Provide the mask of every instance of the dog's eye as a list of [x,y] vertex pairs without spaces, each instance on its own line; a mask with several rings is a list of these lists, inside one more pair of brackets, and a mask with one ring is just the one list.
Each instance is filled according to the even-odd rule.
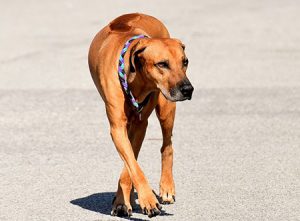
[[169,65],[167,61],[161,61],[163,62],[159,62],[154,65],[158,67],[161,68],[169,68]]
[[189,60],[188,59],[184,59],[183,62],[183,66],[187,67],[189,62]]

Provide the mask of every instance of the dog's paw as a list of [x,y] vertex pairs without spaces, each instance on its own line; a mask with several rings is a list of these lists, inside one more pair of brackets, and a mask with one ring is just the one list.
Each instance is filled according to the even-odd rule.
[[160,184],[160,193],[159,197],[161,205],[162,204],[173,204],[175,201],[175,188],[174,181],[172,180],[168,181],[164,180],[162,180]]
[[162,208],[157,199],[154,193],[150,190],[150,191],[139,193],[139,198],[138,200],[143,213],[149,217],[150,218],[154,217],[160,214]]
[[112,208],[111,215],[113,216],[124,217],[128,217],[132,216],[132,208],[130,204],[127,204],[127,205],[123,202],[116,199],[116,197],[114,197],[112,204]]
[[176,203],[175,202],[175,195],[173,195],[166,193],[167,194],[162,194],[164,195],[160,196],[159,200],[160,198],[160,203],[165,205],[170,204]]

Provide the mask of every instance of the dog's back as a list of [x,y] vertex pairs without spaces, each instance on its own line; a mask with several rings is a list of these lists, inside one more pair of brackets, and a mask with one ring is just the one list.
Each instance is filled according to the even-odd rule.
[[168,38],[169,34],[165,26],[157,19],[151,16],[143,14],[135,13],[133,14],[129,14],[123,15],[113,20],[108,26],[109,30],[112,32],[128,32],[135,31],[135,29],[139,29],[147,33],[149,37],[158,38]]

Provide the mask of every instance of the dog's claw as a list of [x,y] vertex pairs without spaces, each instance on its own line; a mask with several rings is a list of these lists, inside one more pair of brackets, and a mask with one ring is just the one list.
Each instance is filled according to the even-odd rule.
[[153,194],[157,197],[158,197],[158,196],[154,190],[152,189]]
[[166,194],[168,195],[165,197],[161,196],[160,198],[159,196],[159,202],[164,205],[167,205],[172,204],[176,201],[175,199],[175,195],[171,195],[173,196],[171,198],[170,195]]
[[149,213],[148,214],[149,219],[150,218],[154,216],[154,210],[152,209],[151,208]]
[[112,205],[113,205],[116,199],[116,197],[115,195],[112,201]]
[[157,202],[156,207],[160,210],[162,210],[162,206],[158,203]]
[[158,202],[156,205],[157,208],[155,208],[148,210],[146,207],[142,209],[143,214],[148,215],[149,218],[155,217],[156,216],[162,213],[161,212],[160,210],[162,209],[162,208],[160,204]]
[[156,216],[160,214],[161,212],[156,208],[152,209],[149,209],[151,210],[147,212],[149,213],[147,213],[149,218],[155,217]]
[[127,206],[123,204],[121,204],[117,205],[113,210],[112,208],[111,214],[112,216],[125,217],[127,216],[128,217],[132,216],[132,209],[128,209],[128,207]]
[[143,214],[147,214],[147,210],[146,207],[142,209],[143,213]]
[[159,209],[155,208],[154,211],[153,211],[155,216],[160,214],[161,213]]
[[113,209],[111,212],[112,217],[113,216],[116,216],[117,215],[116,210],[117,209]]
[[132,216],[132,209],[129,209],[128,212],[128,217]]

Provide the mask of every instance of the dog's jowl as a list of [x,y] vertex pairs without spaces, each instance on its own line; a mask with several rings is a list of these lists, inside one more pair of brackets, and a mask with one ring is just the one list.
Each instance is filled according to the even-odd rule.
[[[88,58],[90,71],[94,82],[105,104],[107,116],[110,124],[110,133],[115,146],[124,163],[124,167],[121,173],[116,194],[113,202],[111,215],[128,216],[132,215],[133,187],[138,192],[138,200],[142,211],[150,217],[160,214],[161,204],[172,204],[175,200],[175,188],[172,171],[173,159],[173,147],[171,138],[174,122],[176,102],[192,98],[193,87],[185,74],[188,66],[188,59],[185,54],[185,45],[179,40],[171,38],[165,26],[157,19],[147,15],[134,13],[123,15],[112,21],[97,34],[91,44]],[[137,161],[138,155],[143,142],[148,122],[148,118],[154,109],[161,125],[163,140],[162,146],[160,150],[161,154],[162,168],[160,181],[159,197],[155,195]]]

